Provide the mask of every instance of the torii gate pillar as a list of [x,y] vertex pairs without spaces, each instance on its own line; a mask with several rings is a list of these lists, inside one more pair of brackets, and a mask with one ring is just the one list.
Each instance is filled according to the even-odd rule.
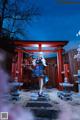
[[19,74],[18,75],[18,81],[22,81],[22,68],[23,56],[23,52],[19,51],[18,52],[18,57],[17,66],[18,68],[17,69]]
[[61,48],[59,48],[57,52],[57,66],[58,78],[57,77],[58,81],[57,79],[58,87],[58,89],[61,89],[61,86],[60,88],[59,83],[63,82],[62,76],[63,64],[63,60],[62,55],[63,49]]

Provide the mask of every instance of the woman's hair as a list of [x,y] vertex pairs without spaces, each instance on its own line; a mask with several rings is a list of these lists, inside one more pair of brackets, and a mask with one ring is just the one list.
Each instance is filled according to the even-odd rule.
[[37,55],[43,59],[44,58],[43,53],[40,53]]

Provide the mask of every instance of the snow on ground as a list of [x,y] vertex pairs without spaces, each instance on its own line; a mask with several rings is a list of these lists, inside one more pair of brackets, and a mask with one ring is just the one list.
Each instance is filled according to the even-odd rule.
[[60,99],[57,97],[57,92],[59,92],[55,89],[53,90],[49,93],[49,95],[51,100],[57,102],[59,105],[61,112],[59,116],[58,120],[80,120],[80,98],[78,95],[77,97],[74,95],[72,96],[73,100],[71,101],[64,101]]
[[[46,89],[48,90],[44,89],[44,93],[49,95],[50,100],[53,102],[53,105],[54,103],[56,108],[58,104],[59,107],[61,112],[60,111],[59,118],[56,120],[80,120],[80,96],[75,97],[77,96],[75,95],[72,96],[73,100],[71,101],[66,101],[62,100],[59,98],[58,98],[57,94],[58,90],[54,89]],[[28,102],[30,98],[31,100],[32,94],[33,96],[35,92],[37,98],[37,92],[39,91],[32,91],[28,92],[22,91],[20,95],[20,97],[21,99],[17,102],[23,106],[25,106],[27,102],[27,100]]]

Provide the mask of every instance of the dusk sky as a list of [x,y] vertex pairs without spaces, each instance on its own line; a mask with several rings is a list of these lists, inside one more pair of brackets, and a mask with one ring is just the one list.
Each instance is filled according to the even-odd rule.
[[[35,4],[37,4],[37,5],[41,11],[41,16],[34,18],[33,23],[32,21],[31,26],[28,27],[28,39],[35,40],[53,40],[51,41],[59,40],[57,41],[62,40],[74,41],[72,43],[72,46],[75,42],[78,43],[79,43],[79,41],[80,37],[76,37],[76,33],[79,31],[80,27],[80,5],[79,3],[75,4],[74,5],[73,2],[74,1],[75,1],[77,0],[75,0],[71,0],[72,2],[72,4],[71,2],[71,4],[65,4],[59,1],[63,1],[61,0],[35,0]],[[63,0],[65,1],[69,1],[69,0]],[[78,2],[80,1],[80,0],[78,0],[76,1]],[[25,37],[24,39],[26,39]]]
[[[39,41],[37,40],[48,41],[50,40],[55,41],[60,41],[65,40],[70,41],[68,45],[65,48],[66,50],[71,48],[73,47],[77,47],[80,42],[80,36],[76,37],[76,32],[77,34],[80,29],[80,0],[29,0],[32,5],[32,3],[40,9],[40,14],[42,15],[33,18],[32,23],[31,21],[30,25],[26,25],[23,21],[22,23],[24,27],[25,35],[26,33],[25,37],[20,37],[20,39],[27,40],[34,40]],[[23,5],[19,3],[19,4],[22,10],[23,9],[28,5]]]
[[30,27],[29,31],[30,35],[33,38],[31,39],[42,40],[69,40],[74,39],[76,33],[79,31],[80,27],[80,4],[75,4],[77,5],[71,4],[72,5],[68,4],[65,4],[58,2],[60,0],[36,0],[38,5],[41,10],[41,16],[37,18],[37,20],[34,19],[34,20]]

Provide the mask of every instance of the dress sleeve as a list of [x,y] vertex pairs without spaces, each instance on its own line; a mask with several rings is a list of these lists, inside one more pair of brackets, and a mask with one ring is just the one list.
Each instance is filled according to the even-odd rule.
[[36,61],[35,58],[32,62],[33,66],[36,66]]
[[44,58],[41,60],[44,66],[47,66],[46,61]]

